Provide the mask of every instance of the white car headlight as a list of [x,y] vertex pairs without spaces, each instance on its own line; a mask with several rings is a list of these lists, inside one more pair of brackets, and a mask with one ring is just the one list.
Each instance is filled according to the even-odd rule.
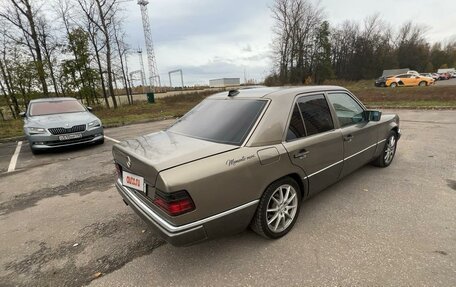
[[101,122],[99,120],[95,120],[93,121],[89,123],[88,122],[88,126],[89,130],[91,128],[99,127],[101,126]]
[[29,132],[29,133],[34,134],[39,134],[46,133],[46,130],[43,128],[33,127],[29,127],[27,128]]

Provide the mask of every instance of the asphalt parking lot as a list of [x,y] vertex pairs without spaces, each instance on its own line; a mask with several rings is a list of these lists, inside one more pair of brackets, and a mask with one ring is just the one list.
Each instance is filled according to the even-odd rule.
[[[399,110],[403,135],[399,143],[396,157],[391,166],[385,169],[366,166],[305,202],[295,227],[286,237],[275,241],[266,240],[247,230],[240,234],[184,248],[176,248],[156,238],[149,228],[122,201],[114,186],[114,168],[112,162],[111,149],[114,142],[162,129],[173,121],[164,121],[107,129],[106,134],[109,138],[105,144],[36,155],[31,154],[27,143],[23,142],[18,153],[18,143],[0,143],[0,286],[156,286],[349,286],[456,286],[456,117],[456,111],[419,111]],[[17,160],[12,168],[11,160],[16,152]]]
[[449,86],[456,85],[456,78],[451,78],[453,79],[445,80],[438,81],[437,80],[436,85],[441,86]]

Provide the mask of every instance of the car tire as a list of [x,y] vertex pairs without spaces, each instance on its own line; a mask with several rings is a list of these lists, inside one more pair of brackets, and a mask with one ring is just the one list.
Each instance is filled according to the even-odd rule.
[[299,214],[301,203],[301,192],[299,186],[293,178],[285,177],[270,184],[263,194],[258,205],[255,215],[250,225],[253,231],[262,236],[269,239],[277,239],[287,234],[293,227]]
[[427,86],[427,82],[423,81],[419,83],[419,86],[423,86],[421,87],[426,86]]
[[375,166],[385,168],[383,167],[388,167],[392,162],[394,158],[396,152],[397,144],[397,133],[394,131],[390,131],[381,154],[371,163]]
[[392,88],[396,88],[397,87],[397,83],[394,83],[394,82],[390,84],[391,89]]

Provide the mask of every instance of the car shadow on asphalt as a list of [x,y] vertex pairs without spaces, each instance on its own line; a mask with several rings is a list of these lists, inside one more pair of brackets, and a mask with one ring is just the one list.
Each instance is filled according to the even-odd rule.
[[[379,168],[368,165],[359,169],[322,191],[303,201],[298,219],[293,229],[283,238],[276,240],[272,240],[264,238],[258,235],[249,228],[242,232],[234,235],[210,240],[188,247],[169,247],[173,249],[172,253],[184,260],[187,258],[185,253],[196,253],[203,259],[216,260],[218,251],[214,255],[214,250],[228,250],[232,248],[239,248],[240,245],[245,245],[260,251],[276,245],[287,240],[300,230],[305,232],[307,223],[321,213],[321,209],[335,200],[339,201],[345,197],[349,200],[352,193],[366,193],[368,190],[368,184],[364,184],[366,188],[347,189],[343,186],[348,186],[359,185],[360,178],[365,178],[378,173]],[[166,260],[171,257],[161,258],[159,260]],[[172,259],[168,264],[173,264]],[[222,251],[225,253],[230,251]],[[181,265],[186,266],[186,264]]]
[[98,144],[94,143],[96,144],[84,144],[71,146],[65,147],[58,147],[51,149],[47,150],[43,150],[36,153],[35,156],[42,156],[54,154],[56,155],[63,154],[86,151],[93,149],[96,147],[101,145],[102,144]]

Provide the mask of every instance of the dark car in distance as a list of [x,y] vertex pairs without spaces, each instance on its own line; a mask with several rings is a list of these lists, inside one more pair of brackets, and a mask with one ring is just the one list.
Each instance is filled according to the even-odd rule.
[[387,77],[383,76],[381,78],[380,76],[377,80],[376,78],[375,85],[377,87],[386,87],[386,81]]

